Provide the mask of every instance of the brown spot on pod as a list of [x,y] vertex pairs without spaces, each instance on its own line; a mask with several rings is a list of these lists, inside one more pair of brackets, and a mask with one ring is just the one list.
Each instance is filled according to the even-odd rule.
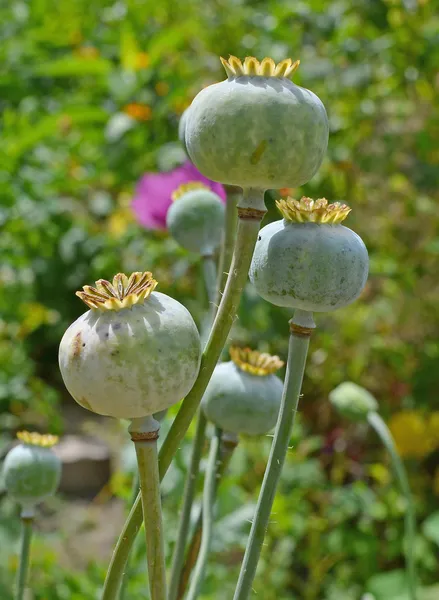
[[71,356],[73,360],[78,359],[80,354],[82,342],[81,341],[81,332],[78,332],[74,337],[72,344],[72,354]]
[[94,412],[93,409],[87,399],[83,397],[81,397],[78,401],[77,399],[78,404],[79,404],[84,408],[92,412]]
[[253,152],[250,159],[251,164],[254,165],[258,163],[261,160],[262,156],[266,149],[267,145],[267,140],[262,140]]

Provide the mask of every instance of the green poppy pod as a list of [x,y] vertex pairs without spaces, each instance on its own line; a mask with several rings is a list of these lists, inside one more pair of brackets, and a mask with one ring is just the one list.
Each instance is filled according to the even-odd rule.
[[178,127],[178,137],[187,155],[187,149],[185,137],[186,129],[186,124],[189,112],[190,106],[189,106],[181,115]]
[[203,256],[211,256],[219,246],[223,236],[225,213],[224,205],[219,196],[206,186],[197,182],[192,182],[180,186],[172,195],[173,202],[168,211],[166,219],[168,229],[176,241],[187,250],[198,253]]
[[365,285],[368,273],[368,255],[365,245],[359,236],[351,230],[340,224],[351,210],[348,206],[339,203],[329,204],[326,199],[312,200],[304,197],[299,201],[289,198],[276,202],[285,219],[268,224],[259,233],[250,269],[250,278],[258,294],[267,301],[278,306],[309,311],[331,311],[350,304],[359,296]]
[[212,180],[246,188],[250,187],[263,189],[289,187],[296,187],[309,181],[320,167],[327,148],[329,131],[328,121],[325,109],[319,98],[311,91],[296,85],[287,78],[299,67],[299,61],[293,62],[287,59],[276,65],[272,59],[266,58],[260,62],[253,57],[247,57],[243,63],[232,55],[228,61],[221,59],[229,79],[203,89],[192,102],[185,126],[185,139],[189,156],[201,173]]
[[280,408],[283,386],[282,381],[273,373],[285,364],[276,356],[240,348],[230,347],[231,361],[218,364],[207,387],[202,400],[202,409],[209,420],[222,429],[228,432],[253,436],[266,434],[275,426]]
[[61,461],[54,453],[51,448],[59,440],[56,436],[33,433],[24,431],[18,433],[17,437],[22,442],[10,450],[6,456],[3,466],[3,476],[5,488],[10,496],[22,507],[23,511],[32,511],[34,507],[49,496],[54,494],[59,484],[61,473]]
[[96,288],[87,285],[77,295],[91,308],[69,327],[62,338],[59,350],[59,363],[62,376],[67,389],[76,401],[85,408],[99,414],[128,419],[145,417],[164,410],[181,400],[190,390],[198,374],[201,356],[201,347],[199,333],[191,315],[184,306],[169,296],[154,291],[157,284],[150,272],[137,272],[128,277],[123,274],[116,275],[111,283],[102,279],[96,282]]
[[330,392],[329,399],[331,403],[343,417],[347,418],[354,421],[365,421],[369,413],[378,410],[378,403],[371,393],[364,388],[352,382],[343,382]]

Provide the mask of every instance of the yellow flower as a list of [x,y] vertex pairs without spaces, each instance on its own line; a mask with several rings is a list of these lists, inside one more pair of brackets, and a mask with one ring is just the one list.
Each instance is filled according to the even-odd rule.
[[107,223],[108,231],[114,238],[118,238],[124,235],[130,223],[134,221],[132,212],[130,208],[120,208],[113,213],[109,218]]
[[135,70],[139,70],[144,69],[148,67],[150,61],[149,59],[149,55],[145,52],[138,52],[135,54],[134,61],[134,65],[133,65]]
[[422,458],[431,452],[433,448],[432,439],[429,431],[429,427],[426,419],[418,411],[402,411],[392,416],[390,420],[389,427],[394,438],[398,451],[402,457],[407,457]]
[[138,121],[147,121],[151,119],[152,115],[152,110],[150,106],[143,104],[133,102],[127,105],[122,110],[128,115],[134,119]]

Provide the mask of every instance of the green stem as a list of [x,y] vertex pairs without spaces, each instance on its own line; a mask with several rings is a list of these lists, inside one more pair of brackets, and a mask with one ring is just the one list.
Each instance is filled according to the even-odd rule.
[[241,194],[238,187],[230,186],[226,186],[227,196],[226,200],[225,221],[224,235],[219,258],[217,292],[215,305],[219,305],[222,293],[225,287],[229,269],[232,258],[236,232],[237,210],[237,205]]
[[184,560],[186,542],[190,526],[190,520],[193,501],[195,493],[197,479],[204,442],[206,423],[206,419],[201,409],[198,414],[197,428],[193,443],[190,463],[185,485],[182,509],[176,543],[174,550],[168,600],[176,600],[178,592],[179,581]]
[[187,598],[187,600],[197,600],[204,580],[205,573],[211,542],[213,527],[213,517],[214,507],[217,485],[218,462],[220,454],[221,429],[215,427],[215,432],[212,438],[208,463],[206,468],[206,472],[203,495],[203,529],[200,550]]
[[291,333],[289,343],[289,350],[282,401],[268,463],[265,473],[250,534],[233,600],[247,600],[251,592],[256,570],[269,520],[276,491],[287,452],[299,400],[309,343],[309,337],[315,325],[311,313],[297,309],[290,323]]
[[[183,402],[162,446],[159,455],[159,466],[160,480],[164,477],[176,452],[190,425],[225,344],[235,317],[246,281],[262,217],[266,211],[263,200],[264,194],[262,190],[254,189],[246,189],[241,202],[243,217],[238,219],[238,223],[234,254],[224,293],[205,349],[203,353],[199,374],[194,386]],[[117,542],[107,574],[102,600],[115,600],[129,552],[142,522],[142,514],[140,496],[138,495]]]
[[166,585],[166,571],[160,489],[160,481],[159,477],[157,443],[159,423],[150,416],[143,419],[133,419],[130,429],[135,445],[139,472],[139,476],[144,522],[146,545],[149,584],[151,600],[166,600],[167,596]]
[[416,600],[416,566],[415,562],[414,551],[416,532],[416,516],[409,483],[406,470],[403,462],[397,451],[393,438],[389,429],[382,417],[375,410],[368,413],[368,421],[379,437],[390,455],[394,470],[403,494],[406,500],[405,525],[405,550],[407,571],[407,575],[410,600]]
[[[197,560],[200,548],[203,530],[203,511],[201,507],[195,525],[194,530],[186,557],[186,561],[180,577],[177,600],[182,600],[185,593],[192,570]],[[221,441],[221,450],[219,463],[217,469],[216,485],[218,486],[228,467],[234,451],[238,444],[238,437],[234,434],[225,432],[222,436]]]
[[118,596],[125,569],[131,549],[142,524],[143,516],[141,501],[141,497],[138,493],[134,504],[133,504],[115,547],[106,576],[102,597],[102,600],[115,600]]
[[[139,492],[139,474],[137,469],[134,474],[132,484],[132,489],[130,498],[128,506],[132,506],[136,499]],[[119,593],[118,600],[124,600],[128,581],[129,577],[129,573],[124,573]],[[127,564],[127,571],[129,571],[128,567],[129,565],[129,558]]]
[[217,268],[213,256],[203,256],[202,258],[203,274],[209,303],[209,307],[203,320],[201,331],[201,338],[202,346],[204,347],[208,338],[215,316],[216,311],[217,283]]
[[22,516],[22,529],[19,568],[17,572],[16,589],[15,600],[23,600],[28,576],[30,552],[30,547],[33,530],[33,514],[28,516],[27,514]]
[[216,295],[217,274],[217,270],[214,258],[211,254],[208,256],[203,256],[202,259],[204,280],[209,301],[209,303],[213,303],[215,299]]

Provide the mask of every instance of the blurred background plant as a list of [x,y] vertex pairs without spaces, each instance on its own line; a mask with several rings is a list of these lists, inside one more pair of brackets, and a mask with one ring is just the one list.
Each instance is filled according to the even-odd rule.
[[[3,457],[17,428],[25,427],[97,438],[110,449],[112,479],[99,490],[88,490],[83,499],[64,482],[65,497],[52,499],[44,509],[40,535],[35,539],[32,577],[35,600],[95,599],[125,509],[112,495],[128,499],[131,479],[120,447],[126,440],[124,430],[104,419],[78,417],[60,381],[56,353],[62,332],[83,310],[73,291],[119,271],[152,270],[161,290],[184,303],[200,323],[206,300],[197,257],[184,252],[163,230],[145,231],[136,222],[130,207],[136,184],[145,172],[174,168],[183,159],[175,145],[179,116],[201,88],[224,77],[218,55],[228,55],[302,59],[294,81],[317,92],[327,108],[331,126],[328,156],[318,174],[304,188],[281,192],[345,201],[353,206],[349,226],[362,236],[371,254],[371,273],[365,294],[349,308],[318,317],[304,388],[299,427],[288,460],[255,587],[262,599],[351,600],[366,598],[404,600],[402,540],[404,505],[379,442],[364,425],[341,421],[326,400],[330,390],[345,379],[366,386],[378,400],[409,472],[419,523],[416,554],[426,600],[437,598],[439,577],[439,408],[437,394],[439,387],[439,228],[438,109],[439,19],[434,2],[426,0],[259,1],[239,0],[144,3],[131,0],[51,2],[18,0],[0,5],[0,96],[1,118],[0,173],[0,437]],[[219,519],[204,599],[231,598],[268,451],[269,438],[263,443],[246,442],[238,450],[219,496]],[[260,300],[248,286],[232,340],[286,357],[285,312]],[[11,518],[17,511],[4,497],[0,506],[0,597],[10,599],[19,522]],[[174,530],[189,448],[184,446],[164,484],[165,517],[170,536]],[[143,560],[135,561],[126,597],[143,589]],[[275,194],[267,193],[267,222],[279,218],[274,207]]]

